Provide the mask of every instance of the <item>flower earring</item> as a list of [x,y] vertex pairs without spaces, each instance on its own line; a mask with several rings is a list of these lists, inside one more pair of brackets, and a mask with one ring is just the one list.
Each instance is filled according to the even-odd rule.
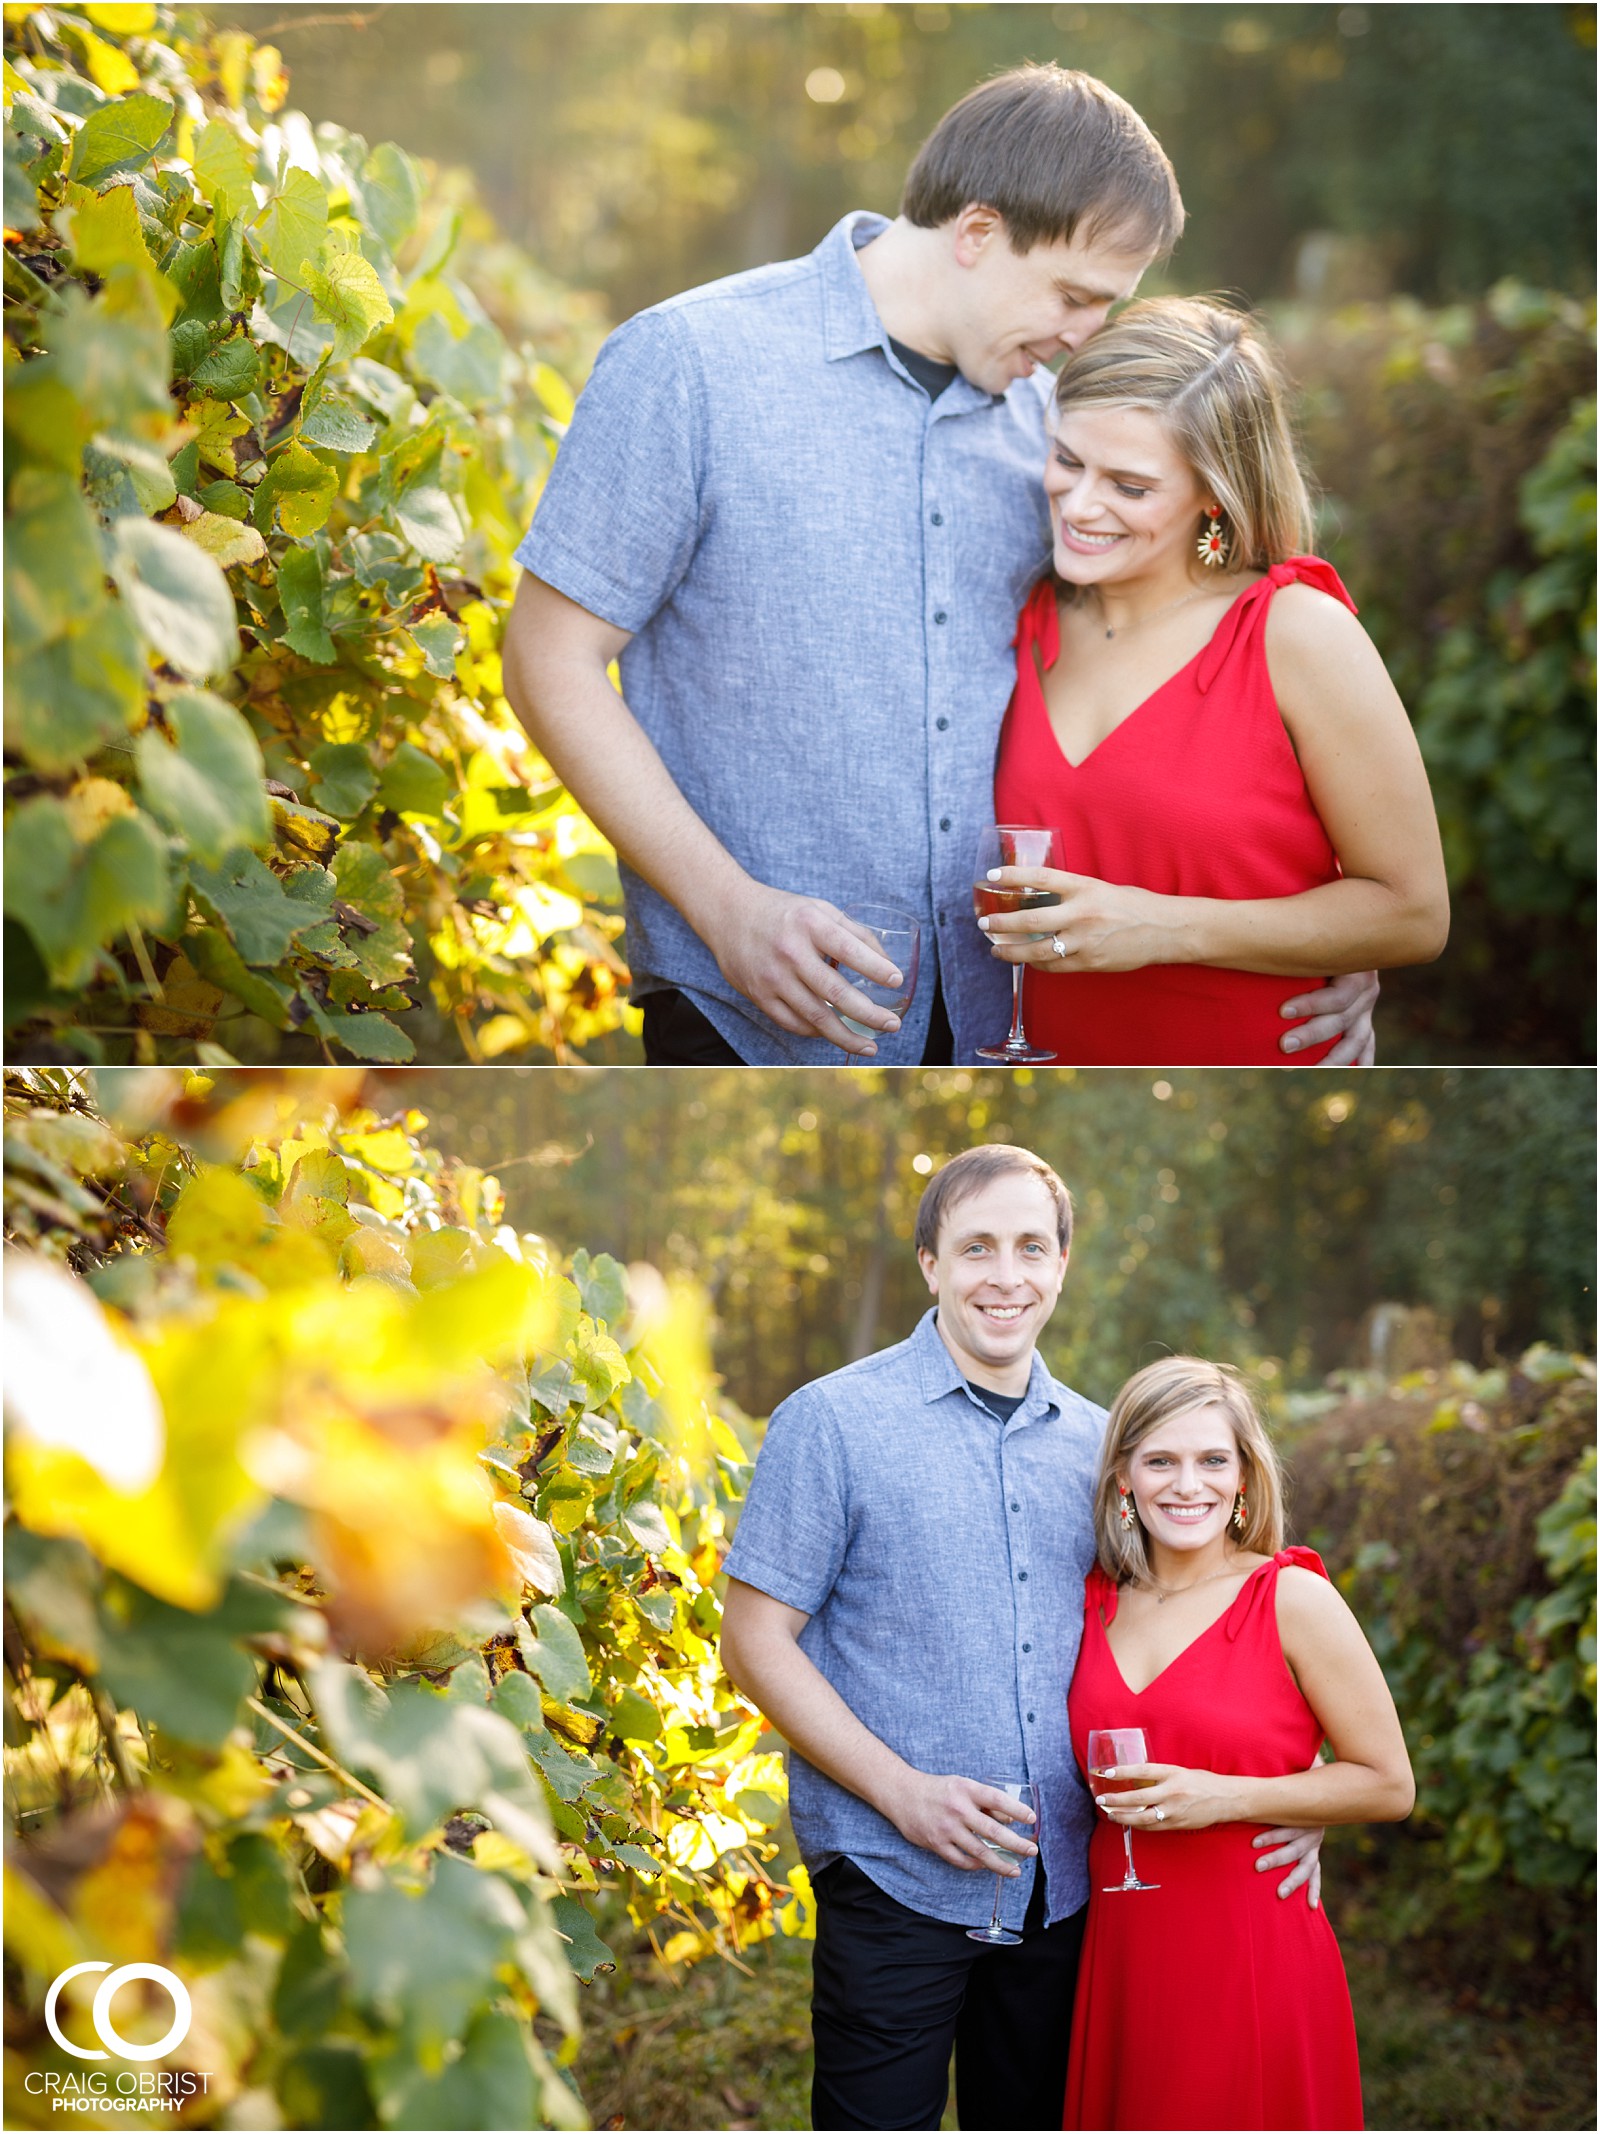
[[1222,511],[1219,505],[1214,504],[1207,509],[1206,520],[1197,542],[1197,553],[1202,564],[1209,568],[1218,568],[1226,564],[1229,554],[1229,544],[1222,530]]
[[1118,1485],[1119,1501],[1118,1516],[1121,1527],[1126,1531],[1131,1530],[1136,1522],[1128,1490],[1124,1484],[1119,1481]]
[[1245,1491],[1242,1487],[1238,1493],[1232,1515],[1232,1524],[1242,1534],[1245,1529],[1247,1521],[1247,1508]]

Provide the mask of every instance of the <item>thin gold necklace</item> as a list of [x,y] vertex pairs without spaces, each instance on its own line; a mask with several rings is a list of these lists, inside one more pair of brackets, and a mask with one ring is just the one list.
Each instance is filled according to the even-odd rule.
[[1202,586],[1166,605],[1120,626],[1105,626],[1104,637],[1109,640],[1119,633],[1125,635],[1216,590],[1213,586]]
[[1189,1592],[1201,1585],[1232,1573],[1237,1566],[1229,1565],[1220,1570],[1186,1585],[1177,1587],[1163,1587],[1153,1574],[1147,1574],[1149,1584],[1155,1593],[1157,1605],[1162,1605],[1168,1597]]

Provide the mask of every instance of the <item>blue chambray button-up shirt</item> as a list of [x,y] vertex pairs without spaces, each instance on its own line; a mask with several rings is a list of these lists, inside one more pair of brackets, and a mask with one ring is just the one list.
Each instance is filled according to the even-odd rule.
[[[1066,1700],[1082,1631],[1084,1581],[1095,1554],[1089,1503],[1106,1413],[1055,1381],[1036,1354],[1025,1401],[1004,1425],[973,1396],[928,1311],[908,1340],[800,1389],[774,1411],[725,1568],[729,1575],[810,1616],[798,1642],[861,1722],[913,1766],[927,1772],[1036,1785],[1051,1924],[1087,1902],[1087,1848],[1095,1812],[1072,1759]],[[790,1813],[802,1854],[813,1871],[844,1853],[897,1901],[936,1919],[973,1926],[988,1921],[994,1886],[988,1874],[958,1869],[905,1839],[885,1817],[790,1750]],[[1020,1930],[1033,1885],[1034,1864],[1002,1887],[1001,1919]]]
[[[923,973],[900,1034],[877,1040],[880,1064],[916,1064],[923,1053],[936,973],[942,980],[959,1060],[1005,1032],[1010,971],[991,957],[970,906],[977,833],[993,816],[993,770],[1000,727],[1013,684],[1015,619],[1051,554],[1043,485],[1045,376],[993,396],[959,376],[933,404],[893,354],[854,255],[884,224],[881,216],[848,215],[811,255],[697,288],[635,316],[605,342],[516,560],[578,604],[633,635],[620,660],[626,699],[688,802],[755,879],[841,904],[871,900],[916,912],[924,931]],[[664,898],[624,866],[628,948],[637,993],[680,986],[747,1063],[841,1064],[836,1047],[782,1032],[730,986],[694,930]]]

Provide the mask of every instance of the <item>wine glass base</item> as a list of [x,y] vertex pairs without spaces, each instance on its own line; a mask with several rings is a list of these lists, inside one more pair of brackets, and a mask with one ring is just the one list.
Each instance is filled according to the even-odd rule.
[[999,1045],[975,1047],[975,1055],[982,1059],[1011,1065],[1045,1063],[1056,1060],[1059,1056],[1052,1051],[1034,1046],[1030,1043],[1013,1044],[1009,1041]]
[[967,1938],[989,1945],[1017,1946],[1021,1944],[1024,1937],[1003,1927],[986,1927],[967,1930]]
[[1127,1891],[1137,1891],[1158,1890],[1161,1886],[1147,1883],[1136,1880],[1125,1880],[1122,1884],[1116,1885],[1102,1886],[1102,1894],[1121,1893]]

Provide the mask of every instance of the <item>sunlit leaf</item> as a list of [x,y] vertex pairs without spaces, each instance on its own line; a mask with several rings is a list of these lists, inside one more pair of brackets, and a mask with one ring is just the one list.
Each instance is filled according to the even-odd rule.
[[268,842],[269,826],[260,747],[236,708],[206,693],[184,690],[166,705],[166,721],[173,737],[170,744],[149,728],[138,739],[136,755],[143,794],[153,816],[186,835],[191,848],[204,860],[215,865],[239,845],[260,848]]
[[118,585],[143,635],[159,655],[192,681],[224,672],[239,655],[233,598],[225,578],[214,560],[168,528],[137,520],[121,520],[115,528],[113,566]]
[[334,328],[332,355],[335,363],[356,353],[379,327],[390,323],[394,314],[373,266],[360,252],[332,250],[325,245],[315,260],[304,259],[297,278],[310,290],[320,313]]
[[85,185],[120,170],[141,167],[165,138],[173,118],[173,105],[161,98],[141,92],[103,105],[89,114],[75,139],[70,174]]

